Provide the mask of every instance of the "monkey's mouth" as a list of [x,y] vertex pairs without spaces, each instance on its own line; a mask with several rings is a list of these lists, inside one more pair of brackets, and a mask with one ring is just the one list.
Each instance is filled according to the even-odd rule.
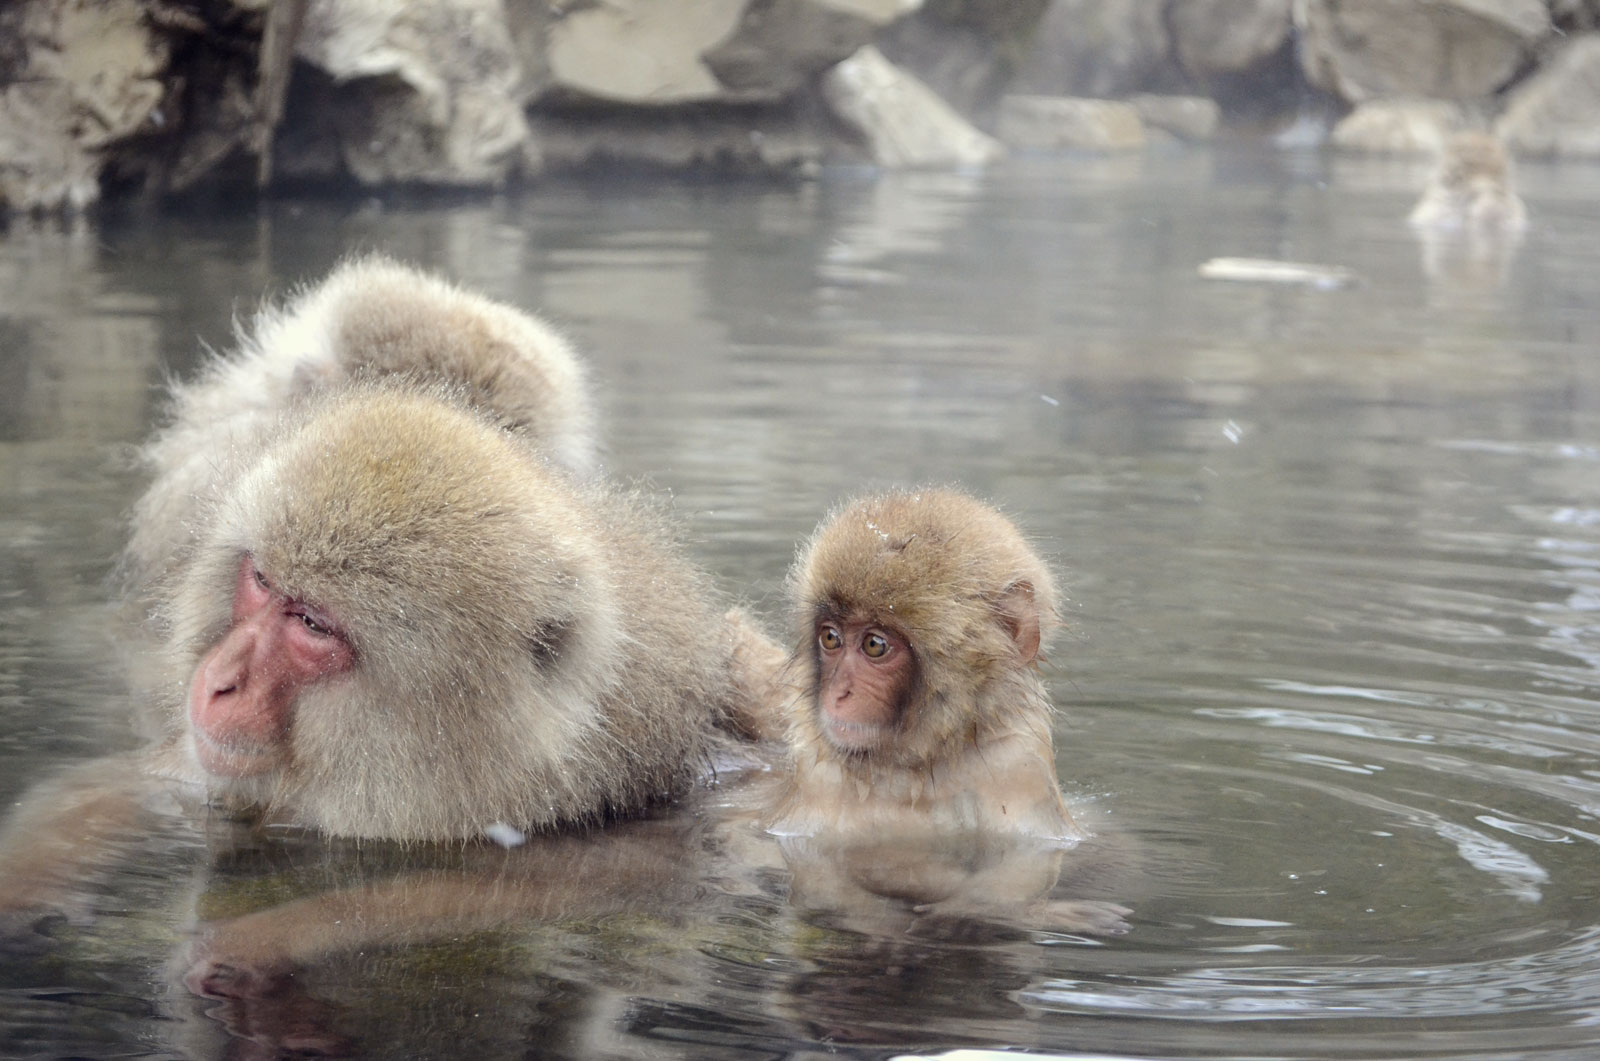
[[853,722],[837,718],[823,710],[822,717],[824,736],[837,750],[849,753],[862,754],[874,750],[883,743],[888,735],[887,727],[877,724]]
[[256,776],[278,769],[281,757],[277,751],[262,748],[224,745],[213,740],[202,732],[194,731],[191,735],[191,742],[196,760],[207,773],[217,777],[240,778]]

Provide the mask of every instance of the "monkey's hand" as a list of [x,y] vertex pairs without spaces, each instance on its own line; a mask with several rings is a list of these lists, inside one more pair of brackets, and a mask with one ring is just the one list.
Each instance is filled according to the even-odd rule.
[[1045,903],[1041,920],[1045,927],[1066,933],[1105,936],[1124,935],[1132,928],[1125,918],[1133,912],[1130,908],[1106,901],[1092,900],[1053,900]]
[[90,882],[128,852],[128,837],[143,833],[154,814],[147,802],[163,786],[142,768],[140,758],[129,756],[89,762],[28,793],[0,832],[0,913],[43,912],[76,913],[88,904]]
[[743,608],[732,608],[725,614],[725,631],[732,691],[725,715],[725,726],[739,736],[751,740],[782,741],[787,731],[785,705],[795,693],[786,680],[786,653],[767,635]]

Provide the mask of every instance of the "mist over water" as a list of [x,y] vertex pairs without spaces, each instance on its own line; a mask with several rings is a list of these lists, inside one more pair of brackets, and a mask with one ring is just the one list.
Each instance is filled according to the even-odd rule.
[[[305,960],[268,1028],[298,1027],[321,1052],[600,1057],[882,1056],[968,1045],[1151,1057],[1585,1057],[1600,1046],[1600,214],[1592,170],[1522,166],[1531,229],[1517,246],[1424,245],[1403,223],[1426,168],[1220,148],[1122,159],[1022,160],[985,175],[880,175],[842,170],[796,186],[620,182],[554,184],[517,199],[459,203],[276,203],[231,216],[111,217],[96,227],[16,224],[0,236],[0,792],[9,804],[61,766],[136,745],[107,579],[139,481],[126,456],[159,416],[161,381],[230,342],[230,321],[359,250],[382,250],[549,316],[592,360],[604,410],[607,471],[670,496],[697,559],[776,627],[793,548],[838,498],[874,486],[952,481],[999,503],[1037,541],[1065,585],[1068,629],[1049,655],[1062,783],[1096,834],[1057,892],[1132,906],[1128,935],[1097,939],[1041,926],[985,938],[885,938],[794,913],[783,872],[719,847],[699,831],[704,805],[627,831],[615,859],[691,851],[622,914],[560,918]],[[458,855],[359,849],[210,823],[197,835],[141,840],[128,867],[101,882],[97,918],[51,928],[48,944],[0,961],[0,1053],[207,1057],[253,1039],[241,1014],[189,996],[180,981],[192,926],[422,865],[453,871]],[[1226,254],[1344,265],[1360,280],[1342,291],[1201,280],[1199,263]],[[579,856],[552,847],[548,874]]]

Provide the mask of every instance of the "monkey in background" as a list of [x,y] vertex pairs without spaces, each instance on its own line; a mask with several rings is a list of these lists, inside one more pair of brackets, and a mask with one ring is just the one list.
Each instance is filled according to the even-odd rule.
[[0,841],[0,909],[51,905],[176,788],[237,810],[349,837],[451,842],[625,816],[678,791],[706,765],[724,727],[734,728],[770,686],[771,643],[712,593],[707,578],[683,557],[662,517],[638,498],[569,474],[551,458],[591,451],[581,369],[534,319],[383,261],[346,265],[286,309],[263,312],[237,360],[224,360],[175,397],[176,418],[148,450],[158,476],[138,508],[126,564],[162,648],[155,687],[160,742],[150,753],[87,767],[24,802]]
[[1409,224],[1420,229],[1472,231],[1484,233],[1518,233],[1526,227],[1526,209],[1513,188],[1511,166],[1503,145],[1495,136],[1481,132],[1465,132],[1454,135],[1446,144],[1438,168],[1408,217]]
[[[1057,621],[1054,583],[1047,568],[1012,523],[995,510],[951,489],[892,492],[848,502],[829,516],[800,553],[787,585],[794,635],[789,667],[801,691],[790,704],[787,736],[792,759],[767,827],[782,839],[799,905],[858,910],[867,895],[913,910],[958,915],[1016,912],[1044,904],[1060,872],[1062,853],[1083,838],[1058,789],[1052,741],[1053,709],[1036,666]],[[1088,931],[1123,932],[1126,909],[1109,903],[1050,903],[1049,917]]]

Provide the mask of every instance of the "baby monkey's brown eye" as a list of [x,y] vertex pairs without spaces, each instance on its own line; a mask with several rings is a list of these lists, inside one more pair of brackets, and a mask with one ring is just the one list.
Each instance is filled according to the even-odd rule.
[[827,651],[837,650],[843,643],[842,638],[837,629],[830,626],[823,626],[819,633],[819,642],[822,648]]
[[864,637],[862,644],[862,649],[867,656],[875,659],[883,657],[890,650],[890,642],[881,633],[871,632]]

